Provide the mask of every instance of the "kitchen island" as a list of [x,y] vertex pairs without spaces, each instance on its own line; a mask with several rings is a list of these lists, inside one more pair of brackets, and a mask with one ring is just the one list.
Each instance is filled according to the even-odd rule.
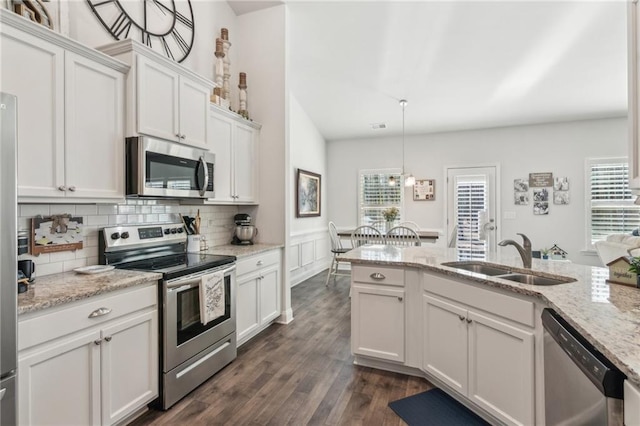
[[[608,273],[607,269],[560,262],[534,259],[532,270],[546,275],[573,278],[574,282],[548,286],[528,285],[446,266],[442,263],[466,260],[454,249],[424,247],[362,246],[343,255],[343,259],[352,263],[352,349],[359,364],[422,375],[452,391],[473,408],[473,403],[500,421],[509,424],[542,423],[544,418],[543,347],[540,313],[546,307],[552,308],[577,330],[620,369],[636,387],[640,385],[640,290],[632,287],[607,283]],[[484,262],[508,266],[513,272],[527,272],[514,250],[488,254]],[[393,325],[385,336],[385,321],[369,326],[373,311],[366,312],[375,302],[378,313],[388,308],[385,312]],[[502,394],[486,396],[486,391],[512,385],[511,393],[519,397]],[[375,332],[385,338],[374,341],[366,334]],[[386,277],[387,286],[376,280],[378,272]],[[519,376],[502,382],[501,376]],[[490,397],[500,403],[487,403]],[[508,350],[499,346],[513,344]],[[385,295],[389,301],[387,306],[383,300]],[[522,406],[522,399],[531,401]]]

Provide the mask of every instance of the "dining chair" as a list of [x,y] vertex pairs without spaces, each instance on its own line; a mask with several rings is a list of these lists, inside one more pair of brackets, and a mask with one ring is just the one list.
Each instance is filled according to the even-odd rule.
[[330,221],[328,225],[331,245],[332,259],[331,265],[329,269],[326,281],[325,286],[327,286],[332,275],[334,278],[334,282],[335,284],[335,276],[350,276],[350,274],[342,273],[339,272],[339,264],[341,261],[340,255],[345,253],[351,249],[343,247],[339,236],[338,236],[336,227],[334,223]]
[[385,237],[386,243],[390,245],[407,246],[420,246],[421,242],[418,234],[412,229],[408,227],[399,225],[392,228],[386,233]]
[[358,227],[352,232],[351,239],[352,247],[354,248],[359,247],[366,244],[385,244],[384,236],[379,230],[371,226],[364,225]]
[[382,220],[379,221],[376,221],[372,222],[370,226],[371,226],[374,228],[375,228],[382,233],[385,233],[386,221]]
[[398,226],[405,226],[412,229],[413,230],[417,233],[420,229],[419,225],[417,223],[410,221],[402,221],[404,222],[400,222]]

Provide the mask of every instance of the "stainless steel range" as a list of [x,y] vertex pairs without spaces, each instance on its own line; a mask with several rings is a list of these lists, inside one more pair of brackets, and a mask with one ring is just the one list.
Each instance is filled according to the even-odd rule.
[[[161,307],[160,352],[160,404],[162,409],[167,409],[236,358],[235,277],[235,257],[186,252],[187,236],[181,223],[150,225],[118,226],[103,228],[99,234],[99,259],[101,264],[113,265],[117,268],[159,272],[163,275],[159,288],[159,303]],[[201,283],[213,274],[224,277],[224,313],[210,322],[201,321]]]

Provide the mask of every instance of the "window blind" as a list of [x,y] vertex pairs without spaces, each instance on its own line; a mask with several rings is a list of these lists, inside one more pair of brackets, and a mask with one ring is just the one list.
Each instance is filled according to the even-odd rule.
[[[359,186],[360,190],[359,215],[359,221],[360,225],[371,225],[375,222],[384,221],[383,211],[391,207],[396,207],[400,212],[398,219],[402,216],[403,189],[403,185],[400,172],[395,170],[364,170],[360,172],[360,179]],[[389,179],[392,175],[396,182],[393,186],[389,185]]]
[[640,226],[640,206],[634,204],[635,197],[631,192],[628,185],[628,165],[626,159],[600,159],[592,160],[590,164],[590,240],[591,244],[604,239],[610,234],[623,233],[630,233]]
[[486,255],[486,241],[479,239],[479,226],[478,213],[487,208],[487,187],[486,182],[475,180],[466,180],[463,178],[456,181],[456,197],[455,201],[456,205],[457,243],[458,252],[460,259],[484,259]]

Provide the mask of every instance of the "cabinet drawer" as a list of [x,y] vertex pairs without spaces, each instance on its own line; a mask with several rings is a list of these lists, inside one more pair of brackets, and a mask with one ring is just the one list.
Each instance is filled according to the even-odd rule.
[[246,258],[238,259],[237,264],[236,275],[239,276],[256,271],[267,266],[276,264],[280,262],[280,249],[275,249]]
[[400,286],[404,286],[404,269],[397,269],[372,266],[353,266],[352,271],[352,278],[354,282]]
[[[18,350],[22,350],[71,333],[126,315],[133,312],[157,305],[157,286],[154,281],[154,285],[144,287],[91,298],[73,303],[68,307],[48,314],[46,310],[42,315],[18,321]],[[101,308],[111,309],[110,313],[89,318],[92,313]]]
[[429,274],[424,274],[424,290],[450,299],[520,323],[531,327],[535,326],[534,304],[532,302],[493,291],[489,288],[485,289],[479,288],[470,284],[466,284]]

